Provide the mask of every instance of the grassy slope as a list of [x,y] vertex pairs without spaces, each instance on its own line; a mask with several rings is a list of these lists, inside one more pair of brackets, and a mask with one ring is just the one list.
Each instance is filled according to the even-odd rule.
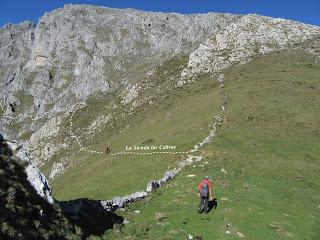
[[[320,190],[319,164],[320,149],[319,145],[320,137],[319,129],[320,125],[320,65],[314,63],[312,59],[300,53],[278,53],[258,58],[251,62],[228,70],[225,75],[228,109],[223,126],[214,142],[201,149],[209,165],[189,167],[173,181],[154,193],[150,201],[142,201],[132,204],[127,212],[122,213],[130,222],[122,231],[106,233],[105,239],[183,239],[188,234],[199,235],[206,239],[238,239],[237,231],[242,233],[246,239],[317,239],[320,234],[319,222]],[[209,175],[213,177],[219,207],[206,216],[197,214],[196,210],[198,202],[196,195],[196,185],[203,175]],[[167,214],[168,218],[160,222],[154,219],[156,211]],[[195,179],[187,178],[187,174],[196,174]],[[228,172],[225,176],[221,171],[222,167]],[[135,214],[133,210],[141,210],[141,214]],[[232,233],[226,235],[226,229]],[[219,200],[225,197],[229,200]]]
[[[113,152],[123,151],[127,145],[141,144],[147,140],[152,139],[152,145],[176,145],[178,151],[190,150],[193,146],[207,136],[209,129],[208,125],[213,121],[213,116],[218,112],[221,101],[217,81],[208,77],[203,77],[201,84],[187,86],[182,89],[170,90],[164,102],[149,106],[126,119],[123,123],[119,120],[116,124],[115,129],[121,129],[123,124],[131,124],[124,132],[118,132],[113,129],[106,128],[102,133],[98,134],[92,139],[84,142],[87,148],[103,151],[107,145],[111,146]],[[79,147],[75,145],[73,158],[77,162],[60,177],[53,182],[54,196],[59,199],[73,199],[83,197],[98,199],[108,199],[118,195],[123,195],[138,191],[145,190],[148,182],[153,179],[159,179],[166,170],[174,167],[182,155],[149,155],[145,156],[129,155],[115,156],[91,154],[80,152]],[[100,101],[89,103],[88,108],[81,110],[75,115],[74,128],[85,132],[85,128],[77,127],[88,124],[82,121],[88,121],[94,110],[102,113],[105,103]]]

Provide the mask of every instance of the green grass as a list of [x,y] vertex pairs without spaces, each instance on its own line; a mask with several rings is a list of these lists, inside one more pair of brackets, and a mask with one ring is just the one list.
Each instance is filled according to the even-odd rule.
[[[119,212],[131,222],[120,231],[108,231],[102,239],[183,239],[189,234],[201,236],[205,239],[240,239],[236,232],[241,232],[248,239],[318,239],[320,233],[319,220],[320,194],[319,160],[320,152],[320,121],[320,65],[315,63],[313,59],[299,52],[293,52],[276,53],[258,58],[249,63],[229,69],[225,75],[225,91],[227,95],[228,105],[223,124],[215,141],[201,150],[208,164],[191,166],[186,169],[171,182],[155,192],[150,199],[131,204],[126,212]],[[197,214],[198,200],[196,194],[196,185],[205,174],[213,177],[215,194],[218,199],[218,208],[206,216]],[[160,222],[155,219],[156,212],[165,213],[168,217]],[[187,174],[196,174],[195,179],[187,178]],[[226,233],[226,222],[229,226],[230,234]],[[227,171],[226,175],[221,172],[222,167]],[[205,108],[200,113],[204,118]],[[197,107],[202,106],[203,102],[198,102]],[[134,213],[138,209],[142,214]],[[207,115],[211,113],[208,107]],[[223,202],[221,198],[229,199]]]

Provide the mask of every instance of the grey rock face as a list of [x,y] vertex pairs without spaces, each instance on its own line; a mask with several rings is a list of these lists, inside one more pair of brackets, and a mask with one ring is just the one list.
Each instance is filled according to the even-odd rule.
[[282,19],[276,19],[254,15],[248,15],[229,25],[225,30],[206,40],[204,44],[200,44],[199,48],[190,54],[188,66],[181,73],[180,85],[183,84],[184,79],[189,79],[196,75],[203,73],[218,73],[231,66],[237,64],[242,64],[250,60],[254,56],[260,54],[266,54],[271,52],[295,47],[295,45],[320,36],[320,28],[315,26],[305,25],[300,23]]
[[46,178],[40,171],[37,167],[31,164],[27,166],[26,171],[28,178],[28,180],[30,183],[41,197],[45,198],[48,202],[52,204],[54,201],[52,196],[51,189],[48,182]]
[[[196,48],[199,43],[230,23],[239,17],[234,15],[220,14],[192,15],[149,13],[131,10],[117,10],[84,6],[77,6],[67,5],[66,7],[44,15],[35,28],[23,28],[19,25],[3,29],[3,40],[6,44],[10,39],[6,40],[12,33],[12,28],[16,31],[27,31],[23,35],[22,42],[16,48],[16,43],[10,44],[13,49],[24,47],[26,51],[16,55],[16,60],[24,57],[20,71],[16,73],[12,70],[6,74],[5,78],[12,79],[12,74],[16,74],[10,90],[5,96],[7,100],[12,94],[8,93],[24,88],[34,97],[34,104],[38,107],[37,111],[40,115],[44,104],[55,104],[59,100],[66,102],[66,97],[74,94],[72,102],[79,99],[83,100],[89,95],[97,91],[107,91],[115,85],[121,84],[121,79],[112,79],[129,71],[132,64],[137,64],[137,60],[143,59],[142,64],[147,63],[151,66],[180,53],[188,53]],[[30,74],[34,74],[32,83],[28,85],[26,77]],[[33,38],[25,45],[25,35],[33,34]],[[1,47],[2,56],[8,53],[7,47]]]
[[[33,44],[35,25],[30,22],[31,21],[27,21],[17,25],[8,24],[0,29],[0,71],[1,79],[0,81],[2,101],[6,99],[8,106],[10,103],[14,105],[17,100],[8,93],[14,91],[23,90],[21,84],[17,83],[17,80],[22,73],[23,69],[29,58],[31,53],[31,49]],[[9,113],[12,109],[6,108],[7,112],[5,113]]]
[[8,24],[0,29],[0,60],[2,80],[0,83],[2,87],[7,87],[13,83],[21,72],[23,67],[27,61],[30,55],[33,42],[34,38],[34,32],[35,26],[31,21],[27,21],[17,25]]

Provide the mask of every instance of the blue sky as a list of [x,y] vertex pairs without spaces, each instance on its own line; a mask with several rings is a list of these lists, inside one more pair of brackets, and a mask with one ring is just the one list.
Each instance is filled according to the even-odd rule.
[[60,7],[67,3],[78,3],[120,8],[135,8],[145,10],[167,12],[192,13],[218,12],[239,13],[243,14],[254,13],[268,16],[285,18],[295,20],[320,26],[320,0],[69,0],[0,0],[0,27],[7,23],[18,23],[27,20],[31,20],[36,23],[39,17],[45,13]]

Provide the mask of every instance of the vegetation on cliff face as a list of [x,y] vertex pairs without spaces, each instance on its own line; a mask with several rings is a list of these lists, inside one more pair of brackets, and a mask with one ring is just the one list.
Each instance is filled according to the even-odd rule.
[[79,235],[76,235],[74,226],[68,222],[62,213],[61,209],[56,204],[50,204],[43,198],[39,196],[27,179],[24,163],[11,156],[10,151],[6,147],[6,145],[1,142],[0,151],[0,223],[1,221],[0,236],[1,239],[79,239]]

